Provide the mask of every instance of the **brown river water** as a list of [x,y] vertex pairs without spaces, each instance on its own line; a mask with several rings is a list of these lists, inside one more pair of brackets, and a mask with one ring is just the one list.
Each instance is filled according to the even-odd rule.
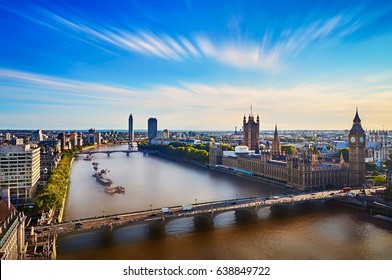
[[[118,259],[126,260],[139,259],[301,259],[392,259],[392,234],[391,229],[372,223],[367,215],[348,210],[315,212],[284,218],[271,217],[269,209],[263,208],[258,211],[258,220],[250,224],[238,224],[233,211],[221,214],[214,219],[214,230],[204,231],[194,231],[193,218],[184,218],[171,221],[166,225],[165,236],[158,238],[151,237],[145,224],[125,226],[115,230],[111,234],[98,231],[70,234],[60,237],[57,243],[58,259],[72,259],[76,260],[101,259],[105,260]],[[105,154],[94,154],[94,160],[99,163],[99,169],[109,169],[108,176],[114,184],[125,187],[125,194],[108,194],[104,192],[103,187],[91,176],[94,172],[91,162],[80,159],[75,160],[71,172],[71,183],[65,210],[65,220],[71,220],[134,211],[219,200],[264,195],[281,195],[288,191],[267,183],[262,183],[212,171],[190,164],[175,162],[153,156],[145,156],[141,153],[133,153],[128,157],[123,153],[114,153],[109,157]],[[113,150],[126,150],[127,145],[108,147]],[[100,150],[108,150],[106,146]]]

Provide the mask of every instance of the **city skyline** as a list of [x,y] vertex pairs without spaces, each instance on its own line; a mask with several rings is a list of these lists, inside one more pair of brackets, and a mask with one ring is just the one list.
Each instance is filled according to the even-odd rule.
[[69,1],[60,4],[41,1],[21,1],[14,3],[3,1],[0,7],[0,33],[4,39],[0,47],[0,127],[10,129],[85,129],[89,127],[127,129],[127,118],[132,111],[134,128],[145,129],[147,120],[153,114],[159,121],[159,129],[228,130],[241,127],[241,120],[244,114],[248,115],[251,103],[255,114],[260,114],[260,130],[273,130],[276,122],[280,130],[311,130],[348,129],[357,105],[362,116],[364,129],[392,129],[392,112],[388,106],[392,101],[391,69],[392,53],[390,47],[392,40],[392,5],[387,1],[339,2],[279,1],[272,3],[266,1],[218,3],[186,1],[173,1],[161,7],[157,3],[146,1],[105,1],[97,3],[92,1]]

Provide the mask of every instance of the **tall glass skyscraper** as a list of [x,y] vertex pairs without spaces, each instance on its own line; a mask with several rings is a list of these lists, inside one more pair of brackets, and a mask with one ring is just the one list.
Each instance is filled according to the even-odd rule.
[[131,113],[128,120],[128,128],[129,138],[129,142],[135,141],[134,140],[134,132],[133,121],[133,117]]
[[153,139],[157,137],[157,119],[155,118],[149,118],[148,121],[148,138],[149,142]]

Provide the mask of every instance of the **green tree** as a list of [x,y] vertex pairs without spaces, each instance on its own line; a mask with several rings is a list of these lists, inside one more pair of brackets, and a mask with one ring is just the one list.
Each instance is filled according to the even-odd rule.
[[222,150],[233,151],[235,150],[234,147],[228,144],[222,144]]
[[281,148],[282,152],[284,152],[284,153],[289,155],[293,154],[296,149],[296,147],[292,145],[282,145]]
[[342,155],[340,154],[343,154],[343,158],[345,162],[349,162],[349,149],[347,148],[341,148],[343,149],[339,149],[341,150],[333,155],[337,158],[338,158]]
[[372,162],[367,162],[365,163],[366,171],[375,171],[376,169],[376,164]]
[[42,212],[51,209],[57,209],[62,206],[62,202],[65,197],[68,183],[71,161],[74,153],[70,150],[65,150],[61,155],[61,159],[56,169],[52,173],[48,179],[46,186],[43,189],[37,196],[35,204],[38,210]]
[[387,167],[388,168],[392,168],[392,153],[390,153],[387,160],[386,160],[385,164]]
[[193,160],[198,161],[203,163],[207,163],[209,158],[208,157],[208,146],[203,144],[198,144],[194,146],[189,144],[177,142],[173,142],[168,145],[150,145],[142,147],[145,150],[154,150],[160,153],[182,158],[189,160]]
[[377,175],[379,176],[375,176],[374,179],[374,183],[376,186],[380,186],[385,184],[386,182],[386,177],[382,175]]
[[380,175],[380,172],[376,170],[373,170],[372,174],[374,175],[372,176],[376,176]]

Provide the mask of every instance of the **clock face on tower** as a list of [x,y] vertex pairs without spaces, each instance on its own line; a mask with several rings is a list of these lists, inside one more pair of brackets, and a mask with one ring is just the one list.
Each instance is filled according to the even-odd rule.
[[359,140],[362,144],[364,141],[364,137],[360,137]]
[[355,142],[355,137],[354,136],[350,138],[350,142],[353,143]]

